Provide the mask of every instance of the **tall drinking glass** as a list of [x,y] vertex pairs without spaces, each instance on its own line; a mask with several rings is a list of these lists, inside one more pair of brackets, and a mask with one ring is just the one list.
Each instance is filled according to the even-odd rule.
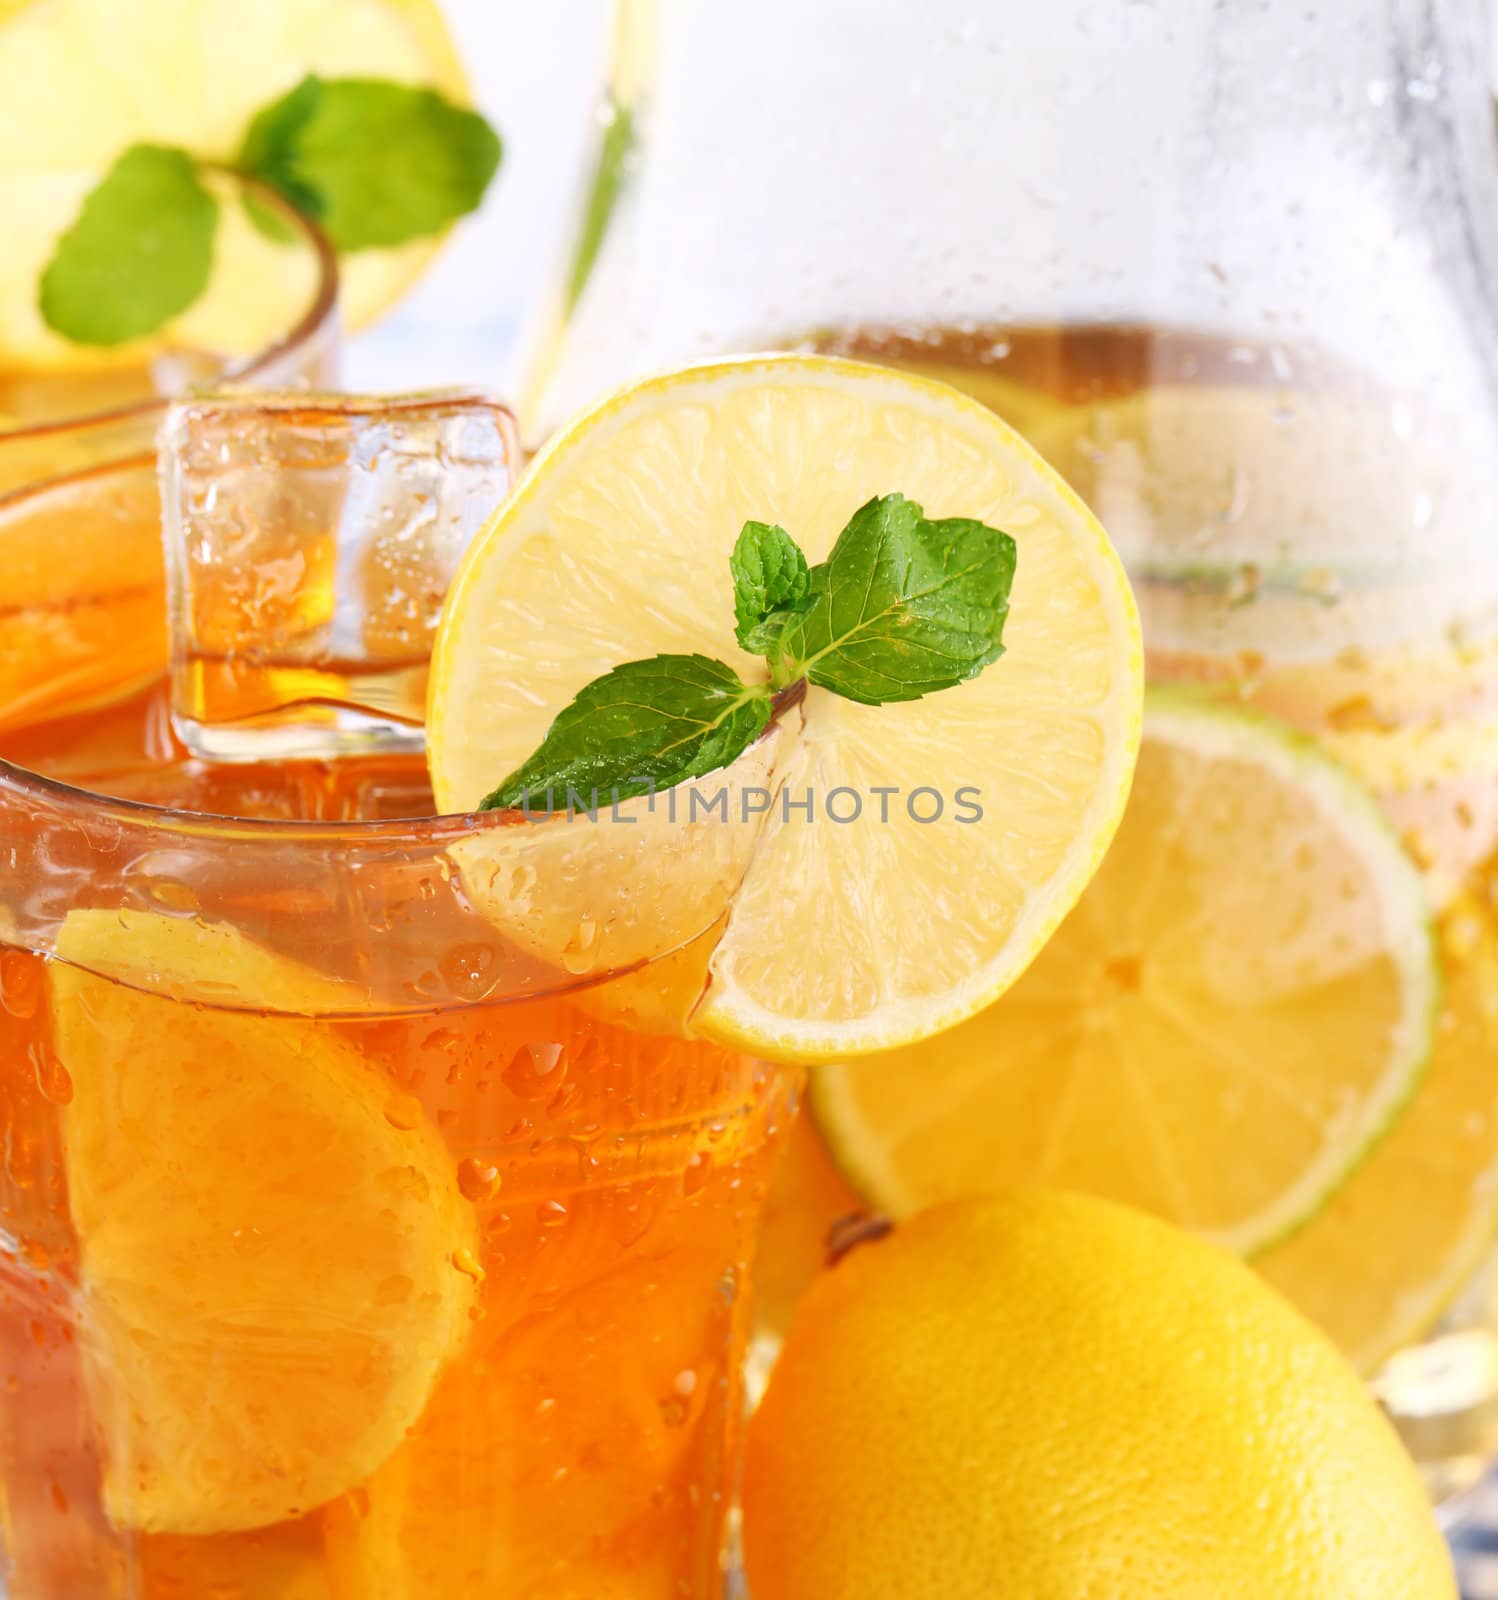
[[[624,1],[616,83],[575,262],[530,385],[530,431],[637,370],[736,347],[821,347],[914,369],[969,390],[1027,435],[1098,511],[1136,581],[1154,690],[1133,806],[1097,883],[1034,970],[993,1012],[882,1070],[876,1061],[812,1078],[810,1126],[773,1208],[764,1269],[784,1310],[815,1267],[822,1229],[839,1211],[1024,1180],[1092,1187],[1163,1211],[1245,1250],[1362,1364],[1444,1502],[1468,1487],[1498,1448],[1498,1319],[1488,1287],[1498,1212],[1498,724],[1498,318],[1498,180],[1485,0],[1362,0],[1311,10],[1294,0],[1225,7],[995,4],[772,0],[752,8]],[[938,1096],[962,1059],[991,1065]]]
[[[482,883],[521,888],[545,915],[565,915],[575,884],[558,830],[508,817],[311,822],[266,815],[313,784],[351,820],[379,808],[371,795],[419,792],[420,755],[323,769],[259,761],[220,781],[221,816],[120,801],[0,763],[0,1373],[0,1480],[5,1506],[0,1562],[11,1600],[205,1596],[363,1600],[460,1594],[670,1597],[713,1592],[731,1476],[754,1225],[794,1079],[779,1068],[641,1026],[641,1007],[666,1004],[682,955],[607,979],[610,903],[583,896],[598,931],[559,970],[531,957],[483,911]],[[124,743],[132,711],[123,705],[107,738]]]
[[[150,453],[54,468],[4,501],[0,535],[27,558],[0,564],[6,667],[38,693],[9,701],[0,741],[0,1580],[9,1600],[376,1599],[468,1594],[657,1600],[713,1592],[733,1481],[751,1246],[796,1075],[680,1034],[754,833],[713,815],[679,825],[640,801],[621,828],[511,813],[434,817],[419,726],[433,627],[458,554],[513,481],[517,450],[509,413],[485,396],[459,392],[383,399],[237,388],[176,401],[160,420],[160,473]],[[740,758],[744,781],[768,779],[778,730]]]

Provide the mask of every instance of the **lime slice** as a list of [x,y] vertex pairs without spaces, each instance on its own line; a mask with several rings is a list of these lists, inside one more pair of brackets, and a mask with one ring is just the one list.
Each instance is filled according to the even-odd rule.
[[1464,895],[1449,907],[1439,923],[1446,981],[1430,1062],[1420,1089],[1391,1131],[1308,1225],[1257,1259],[1259,1269],[1329,1333],[1360,1369],[1371,1374],[1394,1350],[1427,1334],[1465,1286],[1483,1259],[1498,1228],[1498,1100],[1494,1088],[1494,1064],[1498,1059],[1498,935],[1490,913]]
[[1429,1054],[1440,981],[1419,878],[1364,791],[1309,742],[1267,721],[1210,705],[1180,692],[1150,695],[1133,795],[1115,843],[1079,904],[1031,968],[1002,1001],[953,1033],[877,1060],[825,1068],[813,1081],[814,1112],[839,1163],[871,1201],[899,1216],[939,1199],[1003,1185],[1050,1184],[1095,1192],[1149,1209],[1245,1252],[1260,1250],[1315,1214],[1406,1106]]
[[[157,0],[26,0],[0,8],[0,210],[6,218],[6,248],[0,256],[0,368],[88,367],[142,359],[140,344],[109,351],[72,345],[45,328],[37,308],[37,285],[59,235],[70,225],[84,196],[123,150],[136,141],[176,145],[208,158],[232,159],[253,113],[313,71],[326,77],[371,76],[432,85],[463,101],[468,89],[439,8],[432,0]],[[314,273],[309,251],[281,248],[257,233],[238,204],[221,207],[215,279],[205,297],[156,342],[228,355],[252,352],[277,335],[312,298]],[[345,322],[361,327],[402,295],[433,256],[439,241],[426,238],[395,249],[361,252],[343,263],[339,300]]]
[[[70,1212],[80,1240],[86,1372],[104,1452],[103,1503],[114,1526],[187,1535],[237,1531],[291,1519],[358,1485],[401,1443],[467,1328],[473,1284],[453,1258],[477,1244],[472,1209],[459,1193],[453,1163],[436,1132],[417,1116],[387,1117],[393,1093],[334,1026],[300,1015],[205,1009],[169,995],[204,988],[285,1013],[349,1009],[348,989],[254,943],[233,930],[148,912],[73,910],[59,933],[50,986],[58,1055],[73,1089],[64,1117]],[[100,974],[128,975],[155,994]]]
[[[825,815],[772,806],[737,889],[692,1026],[707,1036],[781,1059],[827,1059],[884,1048],[945,1028],[987,1004],[1028,965],[1092,874],[1121,812],[1138,734],[1141,654],[1130,589],[1102,530],[1072,493],[1006,425],[966,395],[906,374],[827,357],[787,356],[707,364],[637,383],[572,423],[533,463],[525,481],[470,547],[447,600],[434,651],[428,718],[429,763],[439,805],[466,810],[537,748],[553,717],[588,682],[619,663],[665,652],[701,652],[763,676],[764,665],[735,646],[729,550],[746,519],[777,520],[818,562],[854,511],[872,497],[899,489],[934,517],[977,517],[1013,533],[1019,557],[1002,659],[972,681],[919,702],[868,708],[811,688],[774,760],[782,794]],[[586,873],[594,922],[635,901],[643,867],[614,827]],[[656,909],[667,920],[692,899],[690,888],[675,871]],[[983,817],[963,823],[962,788],[975,795]],[[564,924],[551,934],[561,966],[572,930]],[[528,920],[531,945],[548,920]]]

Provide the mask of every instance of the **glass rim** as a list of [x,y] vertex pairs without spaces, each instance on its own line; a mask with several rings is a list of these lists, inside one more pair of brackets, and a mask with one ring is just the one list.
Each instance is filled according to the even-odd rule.
[[[212,380],[215,386],[254,382],[260,375],[313,342],[329,325],[337,310],[340,280],[337,252],[322,227],[269,185],[247,175],[235,174],[235,179],[258,200],[275,210],[313,252],[316,280],[311,299],[290,326],[256,351],[229,360]],[[169,405],[191,389],[176,393],[152,395],[93,410],[76,412],[0,429],[0,453],[13,442],[38,440],[107,425],[143,421],[163,414]]]
[[[572,825],[576,814],[564,809],[537,816],[524,806],[363,820],[308,819],[243,816],[231,813],[201,811],[110,795],[73,784],[0,757],[0,798],[8,791],[41,796],[60,806],[97,817],[112,814],[131,825],[175,829],[184,837],[223,837],[241,832],[252,837],[289,841],[301,835],[322,845],[343,836],[352,842],[378,840],[391,844],[441,844],[449,834],[469,837],[478,831]],[[779,728],[786,713],[800,705],[806,691],[804,682],[777,693],[769,722],[748,748],[729,763],[684,784],[733,772]]]
[[[508,859],[545,874],[547,858],[527,855],[533,847],[560,846],[559,865],[576,860],[567,839],[576,826],[608,853],[612,822],[607,801],[591,817],[563,810],[540,816],[522,808],[362,820],[254,817],[199,811],[104,795],[0,759],[0,857],[10,853],[17,889],[6,925],[6,897],[0,894],[0,944],[14,944],[150,992],[157,992],[109,966],[57,955],[57,929],[74,902],[105,909],[122,904],[121,875],[133,862],[168,859],[167,877],[184,877],[198,892],[191,918],[206,925],[239,922],[238,899],[221,884],[254,881],[254,873],[272,870],[278,882],[306,889],[299,916],[340,948],[367,926],[365,896],[380,901],[384,872],[394,870],[409,900],[418,898],[402,874],[427,871],[449,886],[445,894],[467,905],[467,872],[499,868]],[[641,935],[643,941],[580,971],[492,919],[486,937],[508,952],[505,967],[481,996],[433,992],[387,999],[392,1015],[553,998],[600,987],[639,972],[657,969],[710,933],[729,907],[748,863],[738,852],[728,864],[708,853],[702,894],[679,902]],[[82,862],[63,867],[109,885],[98,900],[35,903],[30,888],[46,883],[51,853],[35,847],[47,839],[65,840]],[[419,963],[410,951],[393,959],[399,972],[431,969],[429,948],[418,941]],[[718,816],[739,839],[752,840],[756,830],[745,817],[740,831],[730,802]],[[612,891],[604,883],[585,918],[608,920]],[[657,835],[631,827],[628,848],[648,851]],[[244,1010],[245,1006],[194,992],[193,1002]],[[522,854],[514,858],[487,854],[505,840]],[[210,865],[218,875],[197,884],[197,871]],[[362,1010],[315,1013],[325,1017],[366,1015]],[[130,900],[126,908],[155,911],[160,908]],[[620,884],[634,876],[621,861]],[[478,847],[471,863],[463,847]]]
[[476,832],[519,826],[532,827],[568,821],[565,811],[533,817],[516,808],[489,811],[435,812],[405,817],[359,820],[253,817],[227,812],[209,812],[110,795],[61,780],[0,757],[0,790],[45,799],[59,809],[87,815],[90,820],[111,819],[133,826],[174,833],[183,838],[207,839],[237,836],[292,842],[301,837],[322,847],[343,837],[353,844],[383,844],[395,848],[406,846],[439,847],[450,837],[470,837]]

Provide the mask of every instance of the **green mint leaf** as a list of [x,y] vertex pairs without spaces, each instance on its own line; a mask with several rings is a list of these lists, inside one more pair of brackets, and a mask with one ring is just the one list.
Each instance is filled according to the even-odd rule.
[[40,282],[39,307],[48,327],[77,343],[110,347],[155,331],[199,297],[211,277],[218,204],[200,180],[191,156],[177,148],[140,144],[127,149],[85,199],[78,217],[60,239]]
[[1003,532],[971,519],[926,520],[921,507],[896,493],[869,501],[852,516],[827,559],[810,573],[810,605],[781,630],[771,659],[772,679],[779,686],[803,677],[846,698],[869,704],[912,700],[972,678],[1002,653],[1001,637],[1016,563],[1015,542]]
[[501,158],[500,137],[479,113],[452,103],[431,89],[366,78],[325,79],[310,76],[254,117],[241,148],[238,167],[278,189],[291,203],[320,223],[336,247],[345,252],[392,246],[435,233],[478,206]]
[[728,665],[703,656],[678,654],[625,663],[589,684],[557,715],[539,749],[482,801],[480,810],[525,806],[532,814],[567,808],[569,786],[575,806],[590,807],[649,793],[726,766],[746,750],[770,720],[772,695],[768,684],[745,685]]
[[729,558],[735,593],[736,636],[740,645],[757,653],[768,653],[787,619],[782,615],[767,630],[764,625],[776,613],[794,609],[806,598],[810,585],[809,569],[803,552],[782,527],[749,520],[743,526]]

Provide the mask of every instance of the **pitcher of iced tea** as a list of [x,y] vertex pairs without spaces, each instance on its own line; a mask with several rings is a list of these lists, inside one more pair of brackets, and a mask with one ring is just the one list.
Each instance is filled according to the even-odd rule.
[[831,349],[917,371],[977,396],[1029,439],[1095,509],[1129,566],[1144,622],[1151,688],[1144,747],[1127,818],[1096,882],[1024,979],[976,1021],[885,1061],[813,1070],[804,1125],[768,1217],[762,1261],[766,1347],[820,1260],[827,1223],[858,1208],[901,1214],[946,1195],[1036,1181],[1089,1189],[1147,1206],[1243,1251],[1365,1370],[1442,1502],[1452,1506],[1498,1452],[1498,781],[1498,172],[1483,0],[1365,0],[1313,9],[1287,0],[1235,7],[935,2],[917,8],[780,0],[752,8],[625,1],[613,81],[575,251],[536,354],[526,422],[537,435],[578,402],[638,370],[737,347]]

